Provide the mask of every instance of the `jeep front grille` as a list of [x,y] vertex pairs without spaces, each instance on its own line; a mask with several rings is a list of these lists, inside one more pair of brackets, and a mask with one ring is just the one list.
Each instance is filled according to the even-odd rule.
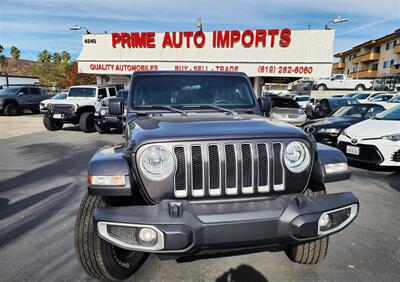
[[74,110],[74,105],[60,104],[52,104],[54,105],[50,105],[49,108],[52,112],[57,113],[63,113],[72,114]]
[[284,148],[283,143],[279,142],[268,143],[264,142],[242,142],[220,143],[209,143],[196,145],[184,144],[175,146],[173,150],[176,158],[176,168],[174,178],[174,195],[179,198],[190,196],[195,197],[229,195],[264,193],[271,191],[281,191],[285,190],[285,172],[282,161]]

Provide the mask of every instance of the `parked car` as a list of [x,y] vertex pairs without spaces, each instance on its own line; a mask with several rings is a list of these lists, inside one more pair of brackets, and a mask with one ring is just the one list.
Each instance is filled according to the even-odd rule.
[[13,116],[17,115],[21,113],[26,109],[30,110],[34,113],[40,113],[39,105],[41,101],[49,98],[43,88],[36,86],[10,86],[0,90],[0,113],[3,113],[5,115]]
[[338,138],[338,148],[344,152],[349,160],[382,166],[400,166],[400,104],[377,115],[373,118],[356,124],[345,129]]
[[310,96],[308,95],[298,95],[300,96],[296,96],[294,99],[300,106],[303,109],[305,109],[306,105],[308,104],[310,100]]
[[368,101],[367,102],[367,103],[371,103],[382,104],[380,103],[385,102],[391,99],[396,95],[394,94],[380,94],[372,98]]
[[310,97],[310,99],[308,103],[306,104],[305,109],[304,108],[306,114],[308,118],[313,118],[313,114],[315,106],[324,98],[320,98]]
[[359,93],[352,97],[355,98],[361,102],[367,102],[369,101],[375,97],[381,94],[385,94],[385,92],[375,92],[371,93]]
[[358,91],[363,91],[372,87],[373,80],[367,79],[349,79],[343,74],[336,74],[327,79],[319,79],[315,81],[314,80],[314,85],[315,89],[320,90],[328,90],[337,89],[339,90],[354,89]]
[[317,119],[307,122],[303,125],[303,129],[314,136],[317,142],[335,146],[337,145],[337,138],[342,131],[346,128],[352,125],[362,121],[373,117],[379,113],[385,110],[381,105],[371,104],[355,104],[341,107],[328,116],[321,119]]
[[354,92],[356,93],[349,93],[344,95],[343,97],[350,98],[355,96],[360,93],[358,92]]
[[343,106],[348,105],[358,104],[360,103],[357,99],[353,98],[337,97],[328,97],[330,98],[325,98],[321,99],[319,103],[317,104],[312,112],[312,118],[322,118],[327,116],[339,108]]
[[101,99],[108,97],[116,96],[117,91],[115,86],[107,85],[82,85],[70,87],[66,99],[60,100],[54,99],[47,104],[43,109],[44,112],[43,121],[45,128],[51,131],[60,130],[65,123],[70,123],[75,125],[79,124],[81,130],[85,132],[91,132],[96,131],[94,121],[94,114],[97,104],[100,104]]
[[[115,129],[122,130],[123,123],[125,118],[125,113],[122,115],[111,115],[108,110],[109,98],[104,98],[101,103],[97,105],[96,111],[94,115],[94,119],[96,131],[101,134],[108,133],[111,129]],[[128,90],[118,90],[116,97],[124,100],[126,105],[128,94]]]
[[314,81],[310,80],[300,80],[300,82],[296,84],[292,85],[290,91],[299,95],[310,95],[312,88],[313,90],[313,85]]
[[288,98],[277,96],[270,96],[271,100],[271,118],[275,120],[286,122],[295,125],[299,125],[305,122],[307,118],[305,111],[301,109],[299,104],[295,100]]
[[382,91],[400,91],[400,75],[398,74],[394,74],[390,75],[387,75],[380,78],[374,80],[373,85],[373,90]]
[[[293,126],[272,122],[263,116],[270,113],[270,97],[262,97],[257,101],[249,78],[243,73],[203,72],[135,72],[132,76],[127,105],[125,143],[101,148],[89,161],[87,190],[77,214],[75,229],[75,245],[78,258],[85,271],[92,277],[99,280],[126,280],[135,273],[150,254],[158,255],[165,259],[192,259],[264,250],[284,250],[290,259],[300,264],[316,264],[324,259],[328,248],[328,237],[349,225],[358,214],[359,206],[358,200],[351,191],[326,195],[325,182],[346,180],[351,176],[344,154],[335,148],[316,144],[307,133]],[[116,115],[123,115],[123,99],[109,99],[109,113]]]
[[62,100],[66,99],[68,93],[66,92],[61,92],[57,94],[56,94],[49,99],[48,99],[41,101],[39,107],[40,107],[40,111],[43,112],[47,111],[48,107],[47,105],[55,100]]
[[397,94],[392,97],[392,98],[388,100],[383,102],[379,102],[379,104],[380,104],[387,109],[394,107],[400,104],[400,94]]

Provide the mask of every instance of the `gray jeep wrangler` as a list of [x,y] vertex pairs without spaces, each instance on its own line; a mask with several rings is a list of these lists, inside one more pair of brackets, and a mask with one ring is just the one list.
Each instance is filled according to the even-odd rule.
[[[188,72],[138,72],[133,74],[126,107],[125,140],[123,144],[102,148],[90,160],[88,172],[88,190],[77,215],[75,234],[76,253],[84,270],[94,278],[102,280],[124,280],[134,274],[151,253],[163,259],[175,259],[179,261],[189,261],[194,259],[264,251],[284,251],[291,261],[303,264],[315,264],[323,260],[327,253],[329,236],[342,230],[354,220],[359,210],[359,200],[350,192],[326,194],[325,183],[346,180],[351,176],[345,156],[337,149],[318,144],[308,135],[296,127],[269,119],[270,99],[266,97],[257,100],[249,80],[244,73]],[[115,115],[122,115],[125,107],[122,99],[109,99],[109,113]]]

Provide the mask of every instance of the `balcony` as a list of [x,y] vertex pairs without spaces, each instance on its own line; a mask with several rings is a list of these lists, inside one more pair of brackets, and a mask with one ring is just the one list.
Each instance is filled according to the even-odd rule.
[[381,53],[377,53],[372,52],[365,54],[353,58],[351,61],[352,64],[356,64],[364,62],[376,61],[379,60],[380,54]]
[[400,64],[396,64],[398,65],[394,65],[390,67],[390,74],[400,74]]
[[400,43],[398,43],[394,46],[393,51],[394,54],[399,54],[400,52]]
[[334,70],[344,69],[346,65],[346,63],[344,62],[336,62],[338,63],[334,63],[332,67],[333,71]]
[[376,78],[377,76],[377,70],[374,70],[371,69],[367,70],[362,70],[350,73],[353,79],[372,78]]

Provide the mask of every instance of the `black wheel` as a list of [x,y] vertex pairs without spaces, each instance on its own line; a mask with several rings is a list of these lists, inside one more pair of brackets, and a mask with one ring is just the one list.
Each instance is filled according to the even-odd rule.
[[6,105],[4,109],[4,114],[8,116],[15,116],[19,114],[19,108],[17,104],[15,103],[10,103]]
[[40,114],[40,112],[41,114],[40,109],[32,109],[32,111],[31,109],[32,113],[36,114]]
[[360,84],[356,86],[355,89],[357,91],[364,91],[365,90],[365,86],[361,84]]
[[47,115],[46,113],[44,116],[43,114],[43,123],[46,129],[48,129],[50,131],[54,131],[61,130],[63,126],[63,123],[61,121],[55,120]]
[[80,128],[83,132],[88,133],[96,131],[95,125],[94,122],[94,116],[93,112],[85,112],[81,114],[79,121]]
[[318,84],[317,90],[322,91],[327,89],[327,86],[324,84],[320,84],[319,86]]
[[[326,237],[306,243],[294,246],[288,247],[285,251],[289,259],[297,263],[304,264],[316,264],[322,261],[326,256],[328,248],[329,238],[327,235]],[[326,194],[326,192],[324,184],[311,184],[309,188],[305,191],[305,195],[311,197]]]
[[95,128],[98,133],[100,134],[104,134],[109,133],[110,129],[106,127],[103,127],[97,124],[95,124]]
[[148,257],[146,253],[125,250],[118,247],[114,246],[100,238],[97,234],[93,221],[93,212],[95,208],[107,206],[106,198],[99,196],[86,194],[80,206],[75,225],[75,250],[81,265],[86,272],[92,277],[99,280],[108,280],[115,281],[124,280],[130,277],[138,270]]

